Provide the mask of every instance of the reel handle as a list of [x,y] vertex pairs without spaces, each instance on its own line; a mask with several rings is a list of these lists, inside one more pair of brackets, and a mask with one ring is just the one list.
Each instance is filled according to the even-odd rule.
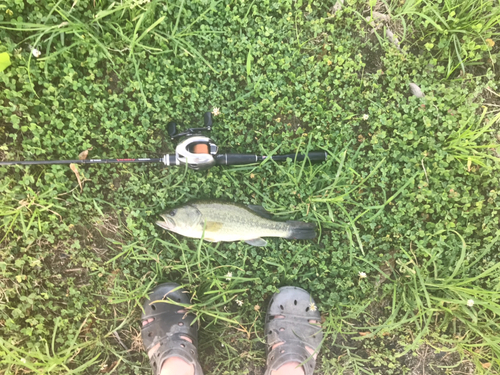
[[204,127],[200,128],[189,128],[185,131],[177,134],[177,125],[174,121],[167,123],[167,131],[171,139],[179,138],[184,136],[188,136],[199,135],[203,131],[211,131],[213,123],[212,118],[212,112],[204,112]]
[[204,117],[204,125],[207,129],[205,130],[211,130],[212,128],[212,123],[213,125],[212,118],[212,113],[210,112],[205,112]]
[[177,125],[176,123],[172,121],[167,124],[167,129],[168,135],[169,135],[171,139],[173,139],[177,132]]

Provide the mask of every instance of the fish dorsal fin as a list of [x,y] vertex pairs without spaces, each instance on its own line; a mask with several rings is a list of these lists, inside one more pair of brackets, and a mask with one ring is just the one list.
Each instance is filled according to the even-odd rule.
[[254,238],[256,239],[246,240],[245,242],[250,245],[259,247],[263,247],[267,245],[267,241],[261,238]]
[[257,205],[248,205],[248,208],[258,215],[264,218],[269,219],[273,219],[273,215],[262,207],[263,206]]

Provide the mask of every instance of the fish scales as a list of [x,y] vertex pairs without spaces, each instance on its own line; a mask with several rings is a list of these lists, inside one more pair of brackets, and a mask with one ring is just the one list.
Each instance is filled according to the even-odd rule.
[[234,205],[219,203],[210,203],[204,204],[192,204],[201,212],[206,223],[214,222],[219,223],[223,223],[223,227],[216,231],[212,231],[209,224],[205,230],[205,237],[215,239],[221,237],[230,237],[239,240],[251,239],[257,237],[284,237],[288,235],[288,225],[285,223],[273,221],[262,217],[247,208]]

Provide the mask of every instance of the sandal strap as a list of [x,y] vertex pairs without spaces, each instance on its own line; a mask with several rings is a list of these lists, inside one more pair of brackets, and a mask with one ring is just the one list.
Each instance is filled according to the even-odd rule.
[[166,337],[160,340],[160,346],[150,359],[151,368],[152,368],[155,375],[160,375],[162,366],[165,361],[170,358],[175,357],[181,358],[183,360],[194,367],[194,375],[203,375],[202,369],[198,361],[198,351],[196,346],[181,337],[182,336],[186,336],[178,333],[172,336]]
[[[167,339],[176,335],[181,335],[189,338],[192,342],[194,346],[198,346],[197,334],[198,328],[198,323],[192,324],[195,318],[194,314],[178,313],[176,312],[183,308],[175,305],[163,308],[159,314],[144,315],[143,320],[154,318],[154,320],[142,327],[141,333],[145,350],[148,351],[164,339]],[[156,305],[166,305],[168,303],[157,303]]]
[[293,316],[288,313],[285,318],[279,319],[273,319],[267,322],[266,326],[267,336],[267,344],[271,347],[281,342],[290,343],[296,343],[299,345],[307,346],[313,349],[318,348],[321,344],[323,338],[323,334],[319,323],[309,323],[310,317]]
[[301,364],[304,371],[305,375],[312,375],[317,362],[312,355],[308,353],[304,346],[298,345],[295,343],[285,343],[278,346],[270,351],[267,356],[267,363],[265,375],[271,375],[272,371],[276,371],[281,367],[287,363],[293,362],[297,362]]

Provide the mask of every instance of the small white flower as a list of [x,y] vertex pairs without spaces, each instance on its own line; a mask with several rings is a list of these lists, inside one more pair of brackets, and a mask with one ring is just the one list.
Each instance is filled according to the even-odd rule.
[[41,53],[40,51],[35,48],[33,48],[32,51],[33,56],[36,58],[40,57]]
[[218,107],[214,107],[212,112],[214,116],[216,116],[220,114],[220,109]]
[[26,359],[25,358],[21,358],[20,360],[22,363],[26,363]]
[[358,276],[362,279],[367,277],[367,274],[364,272],[360,272],[359,271]]
[[236,299],[235,301],[237,305],[241,307],[243,305],[243,301]]
[[467,306],[472,307],[474,305],[474,301],[473,299],[469,299],[467,302]]
[[232,277],[232,272],[228,272],[226,275],[226,280],[230,281]]
[[363,116],[363,120],[365,120],[365,121],[369,119],[369,115],[368,114],[364,114]]
[[317,310],[317,307],[314,302],[311,302],[309,305],[310,310],[314,312]]

